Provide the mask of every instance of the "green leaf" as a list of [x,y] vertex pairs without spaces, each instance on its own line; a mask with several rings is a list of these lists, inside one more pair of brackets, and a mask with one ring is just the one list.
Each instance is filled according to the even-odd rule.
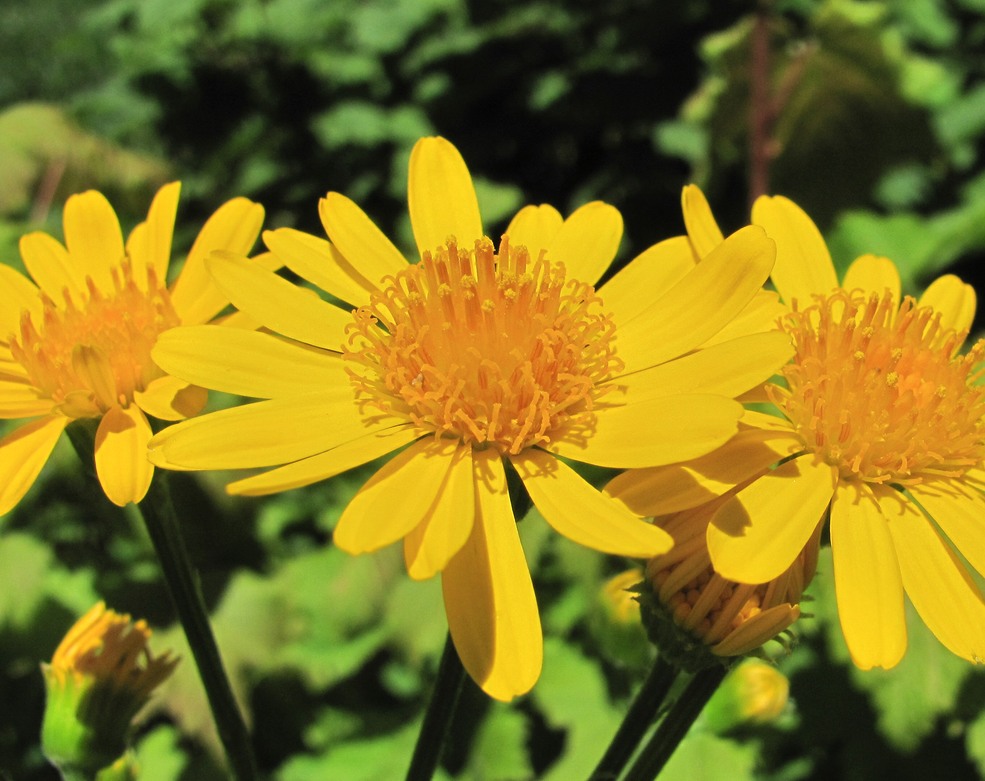
[[598,664],[558,638],[545,638],[543,672],[531,696],[552,727],[566,730],[565,749],[561,757],[543,777],[545,781],[552,779],[563,781],[581,776],[598,762],[608,741],[614,734],[621,720],[621,713],[614,708],[608,698],[604,676]]
[[523,713],[501,706],[494,706],[483,722],[471,751],[468,766],[468,777],[474,781],[512,781],[534,777],[526,746],[528,731],[527,718]]
[[742,781],[753,778],[758,754],[756,745],[751,743],[741,743],[697,729],[692,729],[678,747],[659,776],[660,781]]
[[981,777],[985,778],[985,711],[983,711],[974,722],[969,725],[965,733],[966,747],[969,756],[978,767],[978,771]]
[[182,736],[172,726],[162,726],[156,728],[140,740],[136,748],[137,759],[140,767],[139,781],[172,781],[181,777],[187,763],[187,758],[179,745]]

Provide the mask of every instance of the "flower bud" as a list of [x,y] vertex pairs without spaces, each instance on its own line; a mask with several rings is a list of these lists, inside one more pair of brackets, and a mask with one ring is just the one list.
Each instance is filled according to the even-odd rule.
[[42,731],[42,748],[48,759],[63,772],[94,778],[102,769],[111,774],[107,778],[126,778],[130,761],[126,759],[127,741],[132,719],[148,700],[153,690],[171,674],[178,661],[167,653],[155,658],[148,647],[151,632],[144,620],[131,622],[130,616],[109,611],[101,601],[79,619],[66,635],[54,653],[51,663],[42,665],[47,695]]

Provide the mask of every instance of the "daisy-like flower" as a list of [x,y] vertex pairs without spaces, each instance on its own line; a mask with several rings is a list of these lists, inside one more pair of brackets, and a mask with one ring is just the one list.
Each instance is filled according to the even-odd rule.
[[125,244],[117,216],[104,196],[92,190],[69,198],[64,209],[65,245],[41,231],[25,235],[20,242],[21,255],[33,282],[8,266],[0,265],[0,419],[31,419],[0,440],[0,515],[12,509],[33,484],[66,426],[75,420],[99,420],[95,436],[95,468],[106,496],[119,506],[142,500],[154,473],[145,451],[152,432],[147,416],[176,421],[201,410],[206,392],[165,373],[151,359],[150,352],[160,333],[177,325],[206,323],[229,304],[208,277],[203,260],[215,249],[248,253],[258,237],[263,217],[263,207],[241,197],[226,203],[207,221],[188,255],[184,268],[170,290],[166,285],[180,183],[162,186],[152,203],[146,221],[134,228]]
[[[954,653],[975,663],[985,660],[985,602],[964,562],[985,575],[985,499],[980,492],[985,478],[985,394],[976,365],[985,357],[985,343],[960,352],[976,309],[973,289],[951,274],[936,279],[918,300],[901,296],[899,274],[890,260],[868,254],[855,260],[839,286],[829,252],[816,226],[798,206],[783,197],[762,197],[754,205],[753,220],[778,242],[773,281],[790,310],[778,324],[794,341],[796,354],[783,371],[784,383],[766,384],[767,397],[778,407],[784,418],[746,413],[737,436],[716,452],[686,464],[625,474],[609,490],[640,514],[662,514],[693,506],[735,487],[739,489],[712,517],[706,540],[716,572],[742,583],[764,583],[788,567],[829,517],[839,619],[852,659],[860,668],[893,667],[905,652],[904,593],[939,640]],[[705,206],[692,224],[715,224]]]
[[720,332],[752,299],[772,267],[774,248],[761,228],[749,227],[726,240],[697,266],[687,252],[688,271],[677,275],[680,242],[647,251],[596,293],[594,285],[612,261],[621,237],[622,220],[615,208],[595,201],[565,219],[551,206],[527,207],[515,216],[497,248],[484,236],[472,179],[458,151],[444,138],[427,138],[416,144],[410,159],[409,209],[421,262],[411,264],[352,201],[334,191],[320,202],[320,214],[330,242],[286,228],[264,234],[267,245],[290,269],[353,308],[341,309],[232,255],[213,255],[208,264],[218,284],[237,306],[279,336],[205,327],[175,330],[163,336],[153,356],[168,371],[197,384],[266,400],[174,425],[151,440],[153,463],[175,469],[230,469],[281,466],[230,484],[232,493],[260,495],[310,484],[399,450],[361,489],[344,511],[333,536],[337,546],[353,554],[371,551],[402,539],[409,575],[420,580],[440,572],[451,635],[467,671],[491,696],[505,700],[530,689],[542,668],[542,638],[535,596],[511,508],[506,469],[514,470],[548,523],[572,540],[607,553],[644,558],[670,548],[671,537],[596,491],[559,457],[616,468],[667,463],[707,452],[732,436],[742,409],[732,397],[767,378],[790,354],[789,340],[772,333],[691,352]]

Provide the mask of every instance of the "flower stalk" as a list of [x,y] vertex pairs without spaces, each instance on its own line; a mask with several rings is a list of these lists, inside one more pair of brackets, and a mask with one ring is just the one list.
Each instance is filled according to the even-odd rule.
[[177,520],[171,497],[166,474],[158,473],[153,479],[146,498],[137,505],[157,554],[166,582],[208,698],[219,736],[237,781],[254,781],[259,777],[248,731],[233,694],[208,617],[197,574],[193,570]]
[[466,673],[449,634],[446,640],[433,690],[406,777],[408,781],[430,781],[442,756],[450,726],[455,715],[466,677]]

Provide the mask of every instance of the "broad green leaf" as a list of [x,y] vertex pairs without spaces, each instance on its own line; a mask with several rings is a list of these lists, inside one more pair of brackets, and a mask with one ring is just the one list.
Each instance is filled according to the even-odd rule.
[[693,728],[678,747],[659,776],[660,781],[744,781],[753,779],[758,753],[756,744],[748,742],[742,743]]
[[533,777],[526,744],[529,726],[525,715],[521,712],[495,704],[483,721],[471,750],[467,770],[467,777],[475,781],[514,781]]

